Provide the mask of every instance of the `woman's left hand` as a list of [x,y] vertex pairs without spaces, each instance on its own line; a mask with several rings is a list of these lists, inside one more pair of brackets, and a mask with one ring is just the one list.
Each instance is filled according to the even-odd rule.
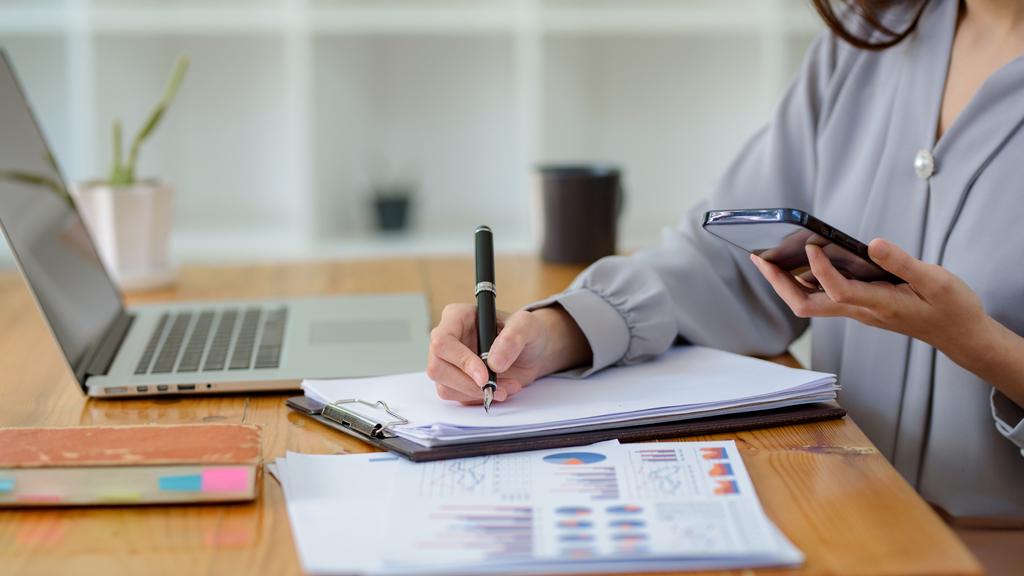
[[756,256],[751,256],[751,260],[798,317],[849,317],[868,325],[900,333],[924,341],[951,356],[959,356],[967,351],[987,327],[989,318],[978,296],[958,277],[941,266],[917,260],[890,242],[876,238],[869,245],[869,255],[877,265],[904,280],[905,284],[894,285],[886,282],[865,282],[845,278],[832,264],[819,246],[807,245],[806,249],[812,273],[821,286],[821,290],[810,289],[797,282],[791,274]]

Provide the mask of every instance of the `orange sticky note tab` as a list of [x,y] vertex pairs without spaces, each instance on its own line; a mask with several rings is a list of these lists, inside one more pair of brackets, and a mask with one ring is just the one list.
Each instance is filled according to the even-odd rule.
[[248,492],[250,484],[249,469],[240,467],[224,467],[222,468],[207,468],[203,470],[201,486],[202,492]]

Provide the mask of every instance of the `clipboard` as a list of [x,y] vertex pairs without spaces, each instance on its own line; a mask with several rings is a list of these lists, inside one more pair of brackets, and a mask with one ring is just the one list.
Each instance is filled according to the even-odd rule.
[[[591,425],[546,432],[542,435],[427,447],[396,435],[390,428],[409,422],[381,401],[373,402],[360,399],[344,399],[326,405],[303,395],[287,399],[286,405],[297,412],[331,428],[349,435],[383,450],[394,453],[414,462],[422,462],[583,445],[615,439],[625,442],[645,441],[694,435],[705,435],[769,427],[800,424],[842,418],[848,412],[833,402],[804,404],[796,406],[700,418],[682,418],[676,421],[620,427],[602,427]],[[364,412],[356,411],[357,407],[368,407],[386,415],[386,419],[369,418]]]

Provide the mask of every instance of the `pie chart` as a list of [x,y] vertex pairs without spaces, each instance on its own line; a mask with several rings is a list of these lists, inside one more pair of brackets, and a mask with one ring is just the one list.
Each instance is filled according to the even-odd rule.
[[590,452],[564,452],[547,455],[542,459],[548,463],[562,465],[581,465],[592,464],[604,461],[607,457],[602,454]]

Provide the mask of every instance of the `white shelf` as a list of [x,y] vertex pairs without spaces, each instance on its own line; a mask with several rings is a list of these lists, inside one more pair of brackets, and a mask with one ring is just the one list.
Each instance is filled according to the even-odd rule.
[[518,23],[518,11],[483,6],[478,9],[435,8],[426,3],[412,7],[370,6],[355,8],[312,8],[309,13],[312,31],[322,34],[352,34],[356,35],[393,34],[510,34],[515,33]]
[[196,35],[223,34],[227,35],[246,34],[279,34],[288,28],[287,12],[278,8],[267,7],[237,8],[233,7],[179,6],[145,6],[136,8],[94,8],[90,14],[91,25],[96,33],[105,34],[147,35],[154,34],[183,34]]
[[540,25],[545,32],[558,34],[687,35],[703,36],[763,33],[778,34],[800,33],[820,29],[820,23],[807,3],[790,0],[698,0],[667,1],[651,0],[585,1],[549,0],[541,5]]
[[20,35],[51,34],[65,32],[69,27],[69,20],[66,10],[58,6],[39,5],[0,6],[0,33],[7,35]]
[[[468,234],[411,231],[403,233],[369,233],[322,240],[311,243],[286,235],[251,232],[217,233],[191,232],[176,232],[172,240],[172,256],[175,261],[209,263],[232,262],[268,262],[301,259],[345,259],[401,256],[468,255],[473,251],[472,236]],[[495,251],[500,254],[525,254],[537,251],[536,246],[526,237],[504,235],[496,244]]]
[[[180,259],[213,261],[400,254],[469,253],[464,236],[438,232],[488,222],[505,230],[498,251],[531,252],[537,223],[531,208],[531,167],[540,162],[563,160],[610,161],[624,165],[629,198],[620,230],[621,247],[632,248],[656,239],[656,232],[707,191],[744,138],[765,120],[792,76],[803,48],[821,25],[801,0],[261,0],[24,0],[0,5],[0,44],[8,49],[59,159],[71,181],[102,175],[109,155],[109,121],[118,114],[131,134],[158,96],[174,59],[183,52],[192,56],[192,68],[166,122],[142,151],[142,172],[166,177],[177,187],[175,253]],[[420,184],[416,199],[417,231],[398,238],[373,234],[367,196],[376,176],[370,166],[380,160],[411,168]]]
[[627,6],[594,9],[577,6],[546,8],[542,14],[541,26],[546,32],[561,33],[621,33],[638,34],[690,33],[711,34],[725,32],[751,32],[764,28],[763,10],[750,11],[727,8],[704,7],[692,8],[685,4],[669,10]]
[[93,33],[141,35],[283,34],[295,27],[297,21],[308,22],[309,29],[318,34],[351,34],[360,36],[378,34],[513,34],[525,27],[552,33],[692,34],[747,33],[763,31],[771,19],[780,22],[783,32],[806,33],[820,29],[820,24],[809,8],[769,1],[743,2],[693,3],[683,0],[670,8],[621,5],[615,6],[541,5],[533,19],[523,7],[537,0],[450,7],[431,5],[425,2],[412,5],[366,4],[351,6],[328,4],[324,6],[290,0],[255,6],[211,6],[203,4],[170,5],[106,6],[68,0],[65,4],[0,6],[0,32],[6,35],[45,34],[64,32],[83,25],[68,16],[72,9],[84,10],[87,26]]

